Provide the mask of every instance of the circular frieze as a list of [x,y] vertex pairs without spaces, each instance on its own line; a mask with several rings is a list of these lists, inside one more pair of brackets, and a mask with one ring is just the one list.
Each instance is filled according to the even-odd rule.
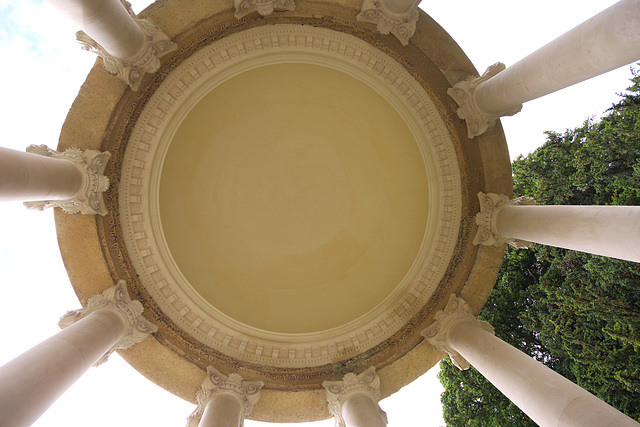
[[[299,25],[271,25],[239,32],[202,48],[169,74],[150,98],[136,123],[126,148],[119,191],[120,216],[126,247],[143,285],[160,308],[176,325],[206,346],[241,361],[277,367],[312,367],[347,359],[374,347],[401,329],[426,303],[442,279],[455,247],[462,209],[460,174],[454,146],[446,126],[424,88],[395,60],[366,42],[346,34],[326,29]],[[400,211],[415,208],[427,217],[412,219],[420,233],[402,273],[396,272],[391,284],[387,279],[372,285],[385,291],[334,324],[329,321],[287,330],[286,326],[261,323],[259,317],[233,313],[233,307],[216,306],[215,296],[207,296],[202,284],[203,273],[190,273],[189,259],[179,247],[187,248],[189,235],[180,235],[180,217],[186,211],[175,208],[173,198],[181,191],[179,187],[171,189],[172,177],[179,177],[179,153],[186,149],[183,124],[188,122],[209,97],[233,86],[250,91],[253,77],[307,67],[338,84],[351,81],[380,102],[398,124],[400,145],[404,157],[420,160],[409,178],[421,180],[404,203],[390,196],[385,207],[399,203]],[[292,235],[331,212],[362,202],[353,200],[363,194],[380,192],[387,183],[372,184],[366,173],[356,170],[363,165],[354,153],[364,151],[362,145],[345,154],[353,158],[353,163],[338,167],[326,150],[338,149],[334,146],[313,151],[301,179],[288,187],[298,195],[294,211],[308,213],[297,229],[288,221],[268,222],[268,231],[254,227],[244,202],[225,216],[245,217],[245,230],[227,237],[231,243],[238,235],[252,236],[263,255],[272,251],[269,233],[278,227]],[[264,211],[272,208],[268,201],[260,206],[255,195],[280,181],[264,179],[255,188],[249,184],[253,175],[237,177],[231,172],[225,173],[221,162],[212,175],[205,174],[194,186],[206,191],[201,182],[236,179],[235,197],[245,197]],[[312,250],[345,229],[352,215],[338,215],[318,234],[309,234],[301,241],[290,238],[277,246],[291,251]],[[285,144],[277,156],[273,154],[274,146],[265,147],[265,152],[247,149],[249,170],[260,169],[260,158],[277,163],[295,155],[295,145]],[[408,217],[401,212],[391,228],[383,232],[398,246],[407,245],[413,232],[398,237]],[[325,197],[317,213],[303,197],[307,193],[295,185],[309,187],[317,193],[330,188],[337,197]],[[353,282],[338,282],[330,291],[333,295],[353,300],[362,289],[353,294],[343,294],[340,287],[354,288]],[[363,270],[385,262],[384,247],[362,267],[352,264]],[[332,179],[319,183],[315,180],[321,173],[309,173],[327,164]],[[354,192],[339,191],[334,188],[346,180],[359,181]],[[403,170],[404,160],[389,167],[394,178]],[[249,128],[257,122],[251,116],[238,118]],[[183,186],[197,178],[185,170],[188,180],[179,184]],[[216,204],[206,201],[203,213]],[[418,195],[424,195],[424,202],[414,203]],[[381,140],[379,149],[390,149]],[[217,145],[218,156],[226,147]],[[224,199],[226,205],[232,205],[230,196]],[[193,162],[200,152],[190,154]],[[288,319],[296,319],[294,310]],[[241,297],[236,304],[246,303]],[[211,280],[225,281],[219,276]]]
[[288,334],[311,333],[334,329],[357,319],[382,303],[409,271],[422,243],[428,212],[427,180],[422,156],[412,134],[400,115],[385,99],[367,85],[345,73],[319,65],[304,63],[282,63],[251,69],[223,82],[202,98],[181,123],[164,158],[159,186],[159,211],[163,234],[171,255],[184,278],[206,302],[237,321],[257,329]]

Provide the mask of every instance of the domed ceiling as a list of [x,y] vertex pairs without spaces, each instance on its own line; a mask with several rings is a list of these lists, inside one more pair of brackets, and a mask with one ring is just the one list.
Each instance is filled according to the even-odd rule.
[[381,95],[347,74],[315,64],[285,63],[251,69],[217,86],[195,105],[176,131],[163,162],[159,186],[160,224],[171,256],[185,281],[210,305],[231,318],[257,329],[287,334],[317,332],[335,328],[358,319],[384,301],[410,269],[423,240],[428,214],[428,186],[421,154],[411,132],[397,112]]
[[78,146],[112,152],[106,172],[113,185],[104,196],[109,215],[94,218],[56,214],[60,247],[73,285],[81,301],[125,278],[133,298],[143,302],[146,317],[160,327],[154,337],[120,354],[145,376],[191,402],[209,364],[226,373],[239,372],[245,379],[265,381],[262,397],[251,418],[267,421],[301,421],[328,418],[321,382],[376,366],[385,397],[425,372],[442,357],[418,335],[445,304],[450,293],[461,294],[479,311],[496,278],[503,249],[472,246],[477,191],[511,193],[507,147],[499,125],[478,139],[467,140],[465,124],[458,119],[446,88],[476,73],[466,57],[442,29],[422,12],[415,35],[408,47],[355,20],[360,4],[329,2],[296,2],[295,10],[235,19],[230,5],[165,1],[144,12],[180,46],[177,51],[163,58],[161,71],[146,78],[138,92],[133,92],[95,65],[69,114],[58,148]]

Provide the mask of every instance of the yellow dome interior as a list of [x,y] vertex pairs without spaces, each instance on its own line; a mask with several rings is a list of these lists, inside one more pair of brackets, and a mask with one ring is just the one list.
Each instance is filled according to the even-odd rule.
[[257,329],[286,334],[318,332],[340,326],[360,317],[384,301],[408,273],[423,240],[428,214],[428,187],[424,163],[414,137],[400,115],[378,92],[349,74],[316,64],[285,63],[255,68],[231,78],[214,88],[194,106],[177,130],[162,166],[159,198],[162,227],[172,257],[187,281],[209,304],[235,320]]

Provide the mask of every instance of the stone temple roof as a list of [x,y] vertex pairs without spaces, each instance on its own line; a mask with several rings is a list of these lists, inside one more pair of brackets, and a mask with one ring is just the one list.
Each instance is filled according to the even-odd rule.
[[136,92],[112,76],[99,63],[92,69],[64,124],[58,150],[73,147],[111,152],[105,172],[112,185],[104,195],[106,216],[55,215],[61,251],[75,291],[82,302],[124,279],[132,296],[143,304],[145,316],[159,328],[152,338],[119,353],[143,375],[178,396],[193,402],[207,366],[265,382],[261,398],[250,418],[265,421],[310,421],[329,418],[322,382],[375,366],[380,377],[382,397],[389,396],[428,370],[443,356],[419,336],[454,292],[464,298],[477,314],[486,300],[501,265],[503,248],[473,246],[479,191],[511,195],[511,172],[506,143],[499,124],[471,142],[446,89],[477,72],[463,52],[438,24],[422,12],[410,44],[404,47],[395,37],[379,35],[374,26],[357,21],[360,1],[296,1],[295,10],[235,18],[235,9],[225,2],[165,1],[152,5],[140,15],[150,19],[179,46],[163,58],[159,72],[145,76]]

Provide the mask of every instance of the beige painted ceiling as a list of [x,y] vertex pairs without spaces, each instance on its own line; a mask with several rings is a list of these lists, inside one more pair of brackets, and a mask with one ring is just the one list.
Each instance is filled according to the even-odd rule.
[[251,327],[279,333],[306,333],[336,328],[367,313],[383,301],[403,279],[413,263],[422,242],[428,214],[426,173],[420,151],[408,127],[392,106],[372,88],[347,74],[318,65],[291,63],[258,67],[228,80],[211,91],[190,111],[173,138],[163,165],[160,186],[160,211],[163,231],[172,256],[187,281],[208,303],[228,316]]

